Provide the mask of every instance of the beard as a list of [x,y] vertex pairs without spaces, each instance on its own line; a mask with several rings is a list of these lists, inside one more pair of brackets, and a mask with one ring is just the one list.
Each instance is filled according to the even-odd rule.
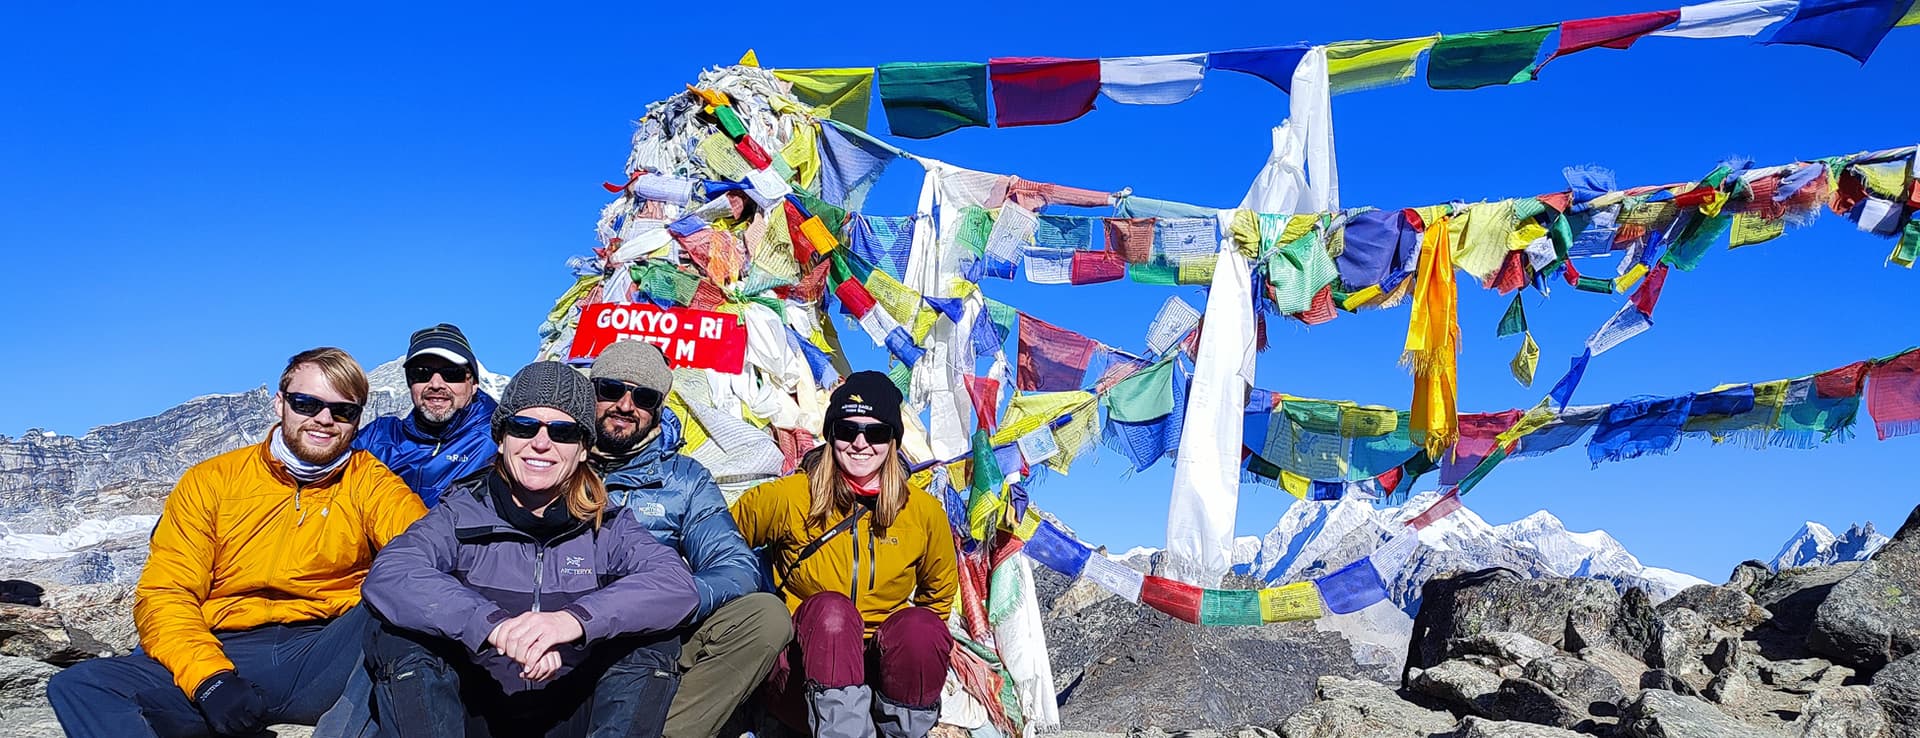
[[325,465],[332,462],[348,451],[357,430],[352,424],[335,423],[339,431],[332,442],[324,446],[317,446],[309,442],[301,430],[313,421],[309,420],[300,424],[298,429],[285,424],[281,426],[282,439],[294,456],[304,463],[316,465]]
[[[635,445],[652,430],[651,424],[643,425],[639,416],[610,409],[602,419],[598,431],[595,445],[600,451],[610,454],[623,454],[634,449]],[[608,418],[618,418],[628,422],[628,430],[624,432],[617,432],[610,428],[607,422]]]
[[[443,425],[450,421],[463,407],[451,392],[432,390],[425,390],[415,402],[415,408],[421,419],[430,425],[438,426]],[[427,399],[444,399],[447,403],[448,409],[443,412],[436,412],[427,408]]]

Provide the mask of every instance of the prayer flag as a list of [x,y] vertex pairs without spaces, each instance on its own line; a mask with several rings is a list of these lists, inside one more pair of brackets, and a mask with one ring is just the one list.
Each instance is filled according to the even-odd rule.
[[1092,110],[1100,87],[1101,63],[1096,59],[1066,59],[1043,57],[1008,57],[989,60],[996,125],[1002,127],[1054,124],[1073,120]]
[[1866,391],[1868,407],[1880,440],[1920,432],[1920,350],[1911,350],[1891,358],[1876,362],[1869,372]]
[[1258,77],[1281,89],[1290,93],[1294,71],[1310,48],[1302,43],[1292,45],[1241,49],[1210,53],[1208,61],[1210,68],[1244,73]]
[[1913,0],[1801,0],[1792,17],[1762,43],[1804,45],[1827,49],[1845,54],[1864,64],[1884,37],[1913,5]]
[[969,512],[969,535],[976,540],[989,541],[998,521],[998,513],[1004,503],[1000,498],[1004,476],[985,429],[976,429],[972,436],[971,453]]
[[1718,0],[1714,2],[1684,6],[1680,10],[1679,20],[1670,28],[1655,31],[1649,35],[1672,37],[1697,38],[1749,37],[1786,18],[1798,6],[1798,0]]
[[1092,284],[1120,280],[1126,276],[1126,264],[1117,253],[1110,251],[1074,251],[1070,264],[1070,282],[1076,285]]
[[1114,561],[1105,555],[1095,551],[1089,558],[1082,572],[1082,576],[1121,596],[1128,601],[1137,603],[1141,601],[1144,587],[1144,576],[1138,572]]
[[1645,317],[1650,318],[1659,299],[1669,267],[1666,263],[1661,263],[1651,270],[1638,290],[1632,295],[1631,302]]
[[1442,485],[1455,485],[1465,478],[1498,444],[1497,437],[1517,422],[1522,416],[1521,410],[1510,410],[1497,413],[1462,414],[1459,418],[1459,438],[1442,464],[1440,481]]
[[1549,394],[1550,398],[1555,401],[1559,409],[1565,410],[1574,392],[1582,378],[1593,354],[1592,349],[1588,349],[1573,359],[1569,370],[1556,384]]
[[977,428],[992,430],[997,424],[997,411],[1000,385],[997,380],[985,377],[967,376],[964,381],[976,414]]
[[1019,324],[1018,363],[1018,388],[1023,391],[1066,391],[1079,389],[1098,343],[1082,335],[1050,324],[1021,312]]
[[1257,626],[1263,623],[1260,591],[1247,589],[1205,589],[1202,595],[1199,624],[1210,626]]
[[1517,293],[1499,323],[1497,334],[1498,338],[1527,332],[1528,328],[1521,295]]
[[1168,416],[1174,410],[1174,369],[1172,359],[1159,361],[1149,369],[1137,372],[1116,384],[1102,397],[1102,404],[1107,408],[1109,420],[1138,423],[1157,421]]
[[821,125],[818,143],[821,160],[820,193],[826,200],[851,211],[860,210],[870,189],[900,152],[896,149],[858,130],[829,123]]
[[1259,599],[1262,621],[1268,623],[1315,619],[1323,615],[1320,595],[1311,582],[1297,582],[1287,585],[1259,590]]
[[1152,259],[1154,236],[1156,229],[1155,218],[1118,218],[1111,217],[1102,219],[1107,250],[1118,253],[1128,264],[1144,264]]
[[1586,341],[1585,345],[1589,354],[1598,356],[1653,327],[1650,318],[1642,312],[1634,301],[1629,301],[1592,335]]
[[1367,40],[1336,43],[1326,46],[1328,79],[1331,93],[1336,94],[1366,90],[1403,83],[1411,77],[1418,57],[1437,42],[1440,36],[1436,34],[1432,36],[1383,41]]
[[1560,40],[1558,48],[1549,60],[1594,47],[1602,47],[1625,50],[1641,37],[1680,20],[1681,10],[1671,10],[1637,13],[1606,17],[1565,21],[1560,24]]
[[1416,530],[1403,526],[1379,546],[1367,557],[1383,580],[1391,579],[1403,569],[1419,545],[1418,534]]
[[1457,490],[1451,490],[1437,499],[1423,511],[1409,520],[1407,524],[1415,530],[1421,530],[1434,524],[1462,507]]
[[1385,585],[1380,576],[1368,560],[1363,558],[1313,581],[1329,611],[1339,614],[1356,612],[1386,599],[1387,595]]
[[1108,446],[1126,457],[1136,471],[1143,470],[1177,450],[1181,439],[1186,411],[1186,396],[1190,380],[1173,361],[1168,361],[1173,370],[1170,385],[1173,406],[1169,412],[1153,420],[1141,422],[1130,422],[1116,419],[1109,413],[1104,436]]
[[1069,577],[1079,577],[1093,554],[1093,550],[1067,534],[1050,521],[1042,521],[1022,549],[1029,558]]
[[[1606,410],[1606,406],[1581,406],[1565,409],[1557,413],[1549,413],[1537,427],[1513,439],[1517,445],[1512,455],[1516,457],[1529,457],[1542,455],[1564,448],[1582,440],[1598,421]],[[1522,428],[1535,416],[1531,410],[1528,416],[1523,416]]]
[[1072,283],[1075,250],[1043,247],[1027,249],[1023,256],[1027,281],[1038,284],[1068,284]]
[[1182,102],[1200,91],[1207,66],[1208,54],[1201,53],[1172,55],[1105,58],[1099,60],[1100,90],[1110,99],[1124,104],[1170,104]]
[[1680,439],[1682,427],[1690,413],[1693,395],[1684,395],[1676,397],[1637,396],[1611,406],[1604,414],[1589,444],[1589,459],[1595,466],[1604,461],[1620,461],[1651,454],[1664,454],[1676,447]]
[[825,112],[824,116],[863,130],[867,127],[875,72],[873,68],[836,68],[822,69],[773,70],[774,77],[790,83],[794,97],[807,104]]
[[988,125],[987,110],[987,65],[965,62],[883,63],[877,69],[878,86],[891,133],[897,136],[920,139],[935,137],[963,127]]
[[1517,84],[1532,80],[1540,49],[1545,39],[1556,27],[1551,24],[1471,33],[1443,35],[1432,49],[1428,59],[1427,79],[1431,89],[1448,90],[1467,90],[1496,85]]
[[1060,249],[1087,250],[1092,249],[1093,218],[1080,216],[1042,215],[1038,219],[1034,237],[1035,244],[1040,247]]
[[1178,619],[1191,623],[1199,624],[1203,594],[1200,588],[1187,583],[1150,575],[1144,576],[1140,593],[1140,602]]
[[850,279],[843,282],[835,288],[835,293],[840,299],[847,312],[857,318],[864,318],[875,307],[876,302],[869,292],[858,282]]
[[1372,210],[1351,216],[1344,229],[1344,247],[1335,259],[1341,283],[1350,289],[1360,289],[1381,284],[1390,272],[1417,249],[1421,231],[1409,222],[1405,210]]
[[1414,369],[1414,383],[1411,436],[1413,441],[1425,448],[1429,457],[1437,458],[1456,440],[1456,370],[1459,339],[1457,320],[1457,297],[1447,217],[1443,216],[1425,230],[1421,248],[1419,272],[1403,357]]
[[1523,386],[1531,387],[1535,374],[1539,357],[1539,348],[1529,333],[1525,333],[1523,343],[1510,363],[1510,370],[1513,377]]

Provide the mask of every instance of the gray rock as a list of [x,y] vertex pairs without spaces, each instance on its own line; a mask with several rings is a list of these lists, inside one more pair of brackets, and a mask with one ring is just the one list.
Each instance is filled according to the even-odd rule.
[[1806,703],[1801,714],[1789,728],[1791,734],[1806,738],[1881,738],[1891,735],[1886,715],[1881,706],[1874,698],[1871,690],[1864,686],[1845,686],[1818,690]]
[[1664,691],[1688,697],[1700,697],[1698,690],[1689,683],[1681,679],[1677,676],[1663,669],[1652,669],[1642,674],[1639,685],[1642,690],[1653,690]]
[[48,608],[0,603],[0,656],[20,657],[64,666],[98,656],[107,649],[89,635],[76,631],[69,632],[59,611]]
[[1835,586],[1817,610],[1806,642],[1810,650],[1870,674],[1893,660],[1920,650],[1920,507],[1916,507],[1900,530],[1866,562]]
[[1769,659],[1790,659],[1811,655],[1806,646],[1807,636],[1818,608],[1826,599],[1835,585],[1858,569],[1864,562],[1847,562],[1828,566],[1790,569],[1768,575],[1756,583],[1752,593],[1756,604],[1769,611],[1771,618],[1748,633],[1748,638],[1756,643],[1760,653]]
[[15,706],[46,702],[46,683],[52,676],[60,671],[59,667],[31,659],[7,656],[0,656],[0,709],[10,710]]
[[1626,707],[1621,724],[1626,735],[1636,738],[1770,738],[1773,734],[1740,722],[1722,713],[1701,700],[1658,689],[1648,689]]
[[1510,632],[1491,632],[1447,641],[1447,652],[1454,657],[1473,655],[1492,656],[1522,667],[1534,659],[1561,654],[1559,650],[1547,644],[1523,634]]
[[1565,729],[1525,722],[1492,720],[1469,716],[1462,721],[1450,738],[1577,738],[1583,734]]
[[1489,716],[1494,693],[1500,688],[1502,677],[1481,666],[1462,660],[1452,660],[1418,672],[1410,681],[1410,690],[1436,698],[1459,712]]
[[1741,563],[1734,569],[1724,587],[1745,593],[1752,597],[1758,583],[1771,575],[1773,571],[1763,562],[1751,559]]
[[[1606,628],[1607,639],[1615,646],[1638,659],[1651,663],[1658,657],[1660,620],[1658,612],[1644,590],[1629,590],[1622,596],[1613,621]],[[1590,643],[1565,643],[1565,647],[1572,652],[1586,648]],[[1570,621],[1569,633],[1576,636],[1581,632]]]
[[[1385,677],[1379,668],[1367,669],[1354,662],[1350,645],[1342,635],[1316,630],[1311,623],[1279,623],[1256,627],[1217,628],[1187,624],[1115,596],[1083,607],[1071,615],[1059,615],[1043,620],[1061,701],[1062,729],[1114,732],[1149,726],[1172,730],[1213,729],[1225,732],[1247,725],[1275,725],[1311,701],[1320,676]],[[1065,587],[1065,578],[1048,572],[1036,576],[1037,587],[1057,596]],[[1142,695],[1178,695],[1177,699],[1142,699]],[[1253,587],[1253,582],[1234,580],[1227,587]],[[1042,607],[1049,607],[1048,597],[1042,594]]]
[[1722,637],[1703,660],[1707,669],[1716,674],[1732,669],[1746,666],[1751,657],[1743,641],[1736,637]]
[[1539,684],[1564,699],[1583,712],[1591,716],[1612,717],[1619,715],[1619,707],[1630,695],[1618,679],[1603,669],[1570,656],[1551,656],[1534,660],[1525,667],[1525,679]]
[[1659,623],[1657,656],[1648,664],[1661,668],[1685,681],[1695,690],[1703,688],[1713,675],[1704,662],[1703,654],[1710,653],[1717,641],[1714,629],[1704,618],[1688,608],[1675,608],[1662,614]]
[[1701,693],[1703,697],[1717,704],[1730,707],[1737,707],[1745,704],[1753,697],[1754,687],[1751,680],[1743,669],[1727,669],[1719,672]]
[[61,736],[65,734],[50,706],[42,700],[37,704],[14,706],[5,709],[3,719],[0,719],[0,738],[48,738]]
[[1743,592],[1731,588],[1708,585],[1696,585],[1681,592],[1658,605],[1656,610],[1663,615],[1677,608],[1687,608],[1697,613],[1711,625],[1727,630],[1742,631],[1749,629],[1769,619],[1771,614],[1756,604],[1752,597]]
[[1415,640],[1409,646],[1409,665],[1426,669],[1443,661],[1448,641],[1489,633],[1512,632],[1571,651],[1608,639],[1605,634],[1619,619],[1621,596],[1606,582],[1588,579],[1541,579],[1527,580],[1495,579],[1459,588],[1447,602],[1424,601],[1416,625]]
[[1839,686],[1855,675],[1853,670],[1843,666],[1837,666],[1822,659],[1809,658],[1783,661],[1763,661],[1757,664],[1757,673],[1763,683],[1781,691],[1798,694],[1810,694],[1820,689]]
[[1912,654],[1895,661],[1875,674],[1872,684],[1873,694],[1888,716],[1891,733],[1896,738],[1920,738],[1920,654]]
[[1529,722],[1565,728],[1572,728],[1590,720],[1590,715],[1580,706],[1556,694],[1541,684],[1523,678],[1504,680],[1491,701],[1490,716],[1500,719]]
[[1425,709],[1404,700],[1392,689],[1380,683],[1332,677],[1321,677],[1317,689],[1320,700],[1309,705],[1285,720],[1278,731],[1281,738],[1346,738],[1350,736],[1371,736],[1381,738],[1424,738],[1453,731],[1454,717],[1447,712]]

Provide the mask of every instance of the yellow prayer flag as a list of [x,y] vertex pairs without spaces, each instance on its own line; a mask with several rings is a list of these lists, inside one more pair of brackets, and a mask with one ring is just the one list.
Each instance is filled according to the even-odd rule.
[[1379,285],[1370,285],[1348,295],[1342,304],[1343,308],[1349,311],[1353,311],[1370,304],[1384,296],[1384,294]]
[[1730,228],[1729,249],[1765,242],[1784,235],[1785,223],[1783,219],[1768,219],[1754,213],[1735,213]]
[[1340,434],[1348,438],[1362,438],[1385,435],[1394,432],[1398,425],[1398,412],[1392,408],[1345,403],[1341,403]]
[[871,67],[860,68],[777,70],[773,72],[775,77],[790,84],[795,97],[807,104],[815,107],[815,114],[865,131],[868,124],[875,70]]
[[838,240],[818,216],[811,216],[802,223],[801,230],[819,254],[826,255],[839,246]]
[[939,315],[934,309],[922,305],[914,315],[911,324],[911,334],[916,345],[924,345],[937,323]]
[[1062,474],[1067,474],[1072,463],[1082,451],[1093,444],[1099,433],[1098,402],[1090,402],[1072,410],[1069,414],[1069,420],[1052,431],[1059,451],[1044,463],[1049,468]]
[[1316,619],[1323,615],[1321,597],[1312,582],[1299,582],[1278,587],[1259,590],[1262,622],[1269,623]]
[[1896,22],[1896,27],[1903,27],[1920,25],[1920,3],[1916,3],[1914,7],[1908,11],[1906,15]]
[[1261,244],[1258,215],[1254,211],[1247,209],[1237,209],[1230,223],[1230,236],[1241,252],[1250,258],[1258,258]]
[[674,391],[668,394],[665,404],[682,420],[683,450],[690,453],[708,443],[709,435],[678,392]]
[[984,498],[979,504],[970,505],[968,518],[969,532],[975,540],[991,541],[993,533],[997,528],[1006,506],[1005,502],[997,489]]
[[869,275],[864,286],[877,303],[900,324],[917,327],[916,313],[924,307],[919,294],[884,271],[875,268]]
[[[990,442],[997,446],[1012,442],[1063,416],[1073,412],[1084,406],[1089,409],[1095,406],[1096,396],[1092,393],[1080,390],[1069,391],[1019,394],[1011,399],[1001,419],[1001,426],[991,437]],[[1060,440],[1056,430],[1056,440],[1064,453],[1067,444]]]
[[1304,213],[1287,216],[1276,244],[1283,246],[1289,245],[1312,232],[1319,223],[1321,218],[1320,214],[1308,214]]
[[1528,219],[1518,225],[1509,235],[1508,250],[1524,250],[1535,241],[1548,235],[1548,229],[1536,220]]
[[1030,540],[1043,521],[1034,505],[1029,504],[1026,510],[1026,515],[1012,531],[1015,536],[1021,540]]
[[1484,283],[1493,278],[1502,266],[1509,248],[1508,239],[1514,231],[1517,218],[1512,199],[1503,201],[1475,203],[1451,218],[1448,222],[1450,245],[1452,249],[1452,263]]
[[1403,83],[1412,76],[1417,58],[1441,38],[1438,33],[1432,36],[1385,41],[1367,40],[1337,43],[1326,46],[1327,65],[1331,94],[1339,94],[1370,89]]
[[1531,387],[1535,374],[1539,357],[1539,349],[1529,332],[1523,335],[1523,344],[1511,362],[1510,368],[1515,379],[1524,386]]
[[781,150],[779,154],[793,172],[793,181],[803,188],[812,189],[821,167],[816,140],[818,124],[807,122],[797,126],[793,136]]
[[1520,420],[1496,437],[1498,446],[1505,446],[1548,425],[1558,416],[1551,410],[1551,399],[1545,399],[1527,411]]
[[1647,266],[1643,263],[1636,263],[1628,272],[1615,278],[1615,292],[1624,294],[1642,279],[1649,271]]
[[1280,472],[1280,480],[1282,488],[1289,493],[1300,499],[1306,499],[1311,491],[1311,480],[1306,477],[1283,468]]
[[1182,285],[1208,285],[1212,283],[1213,274],[1217,264],[1217,254],[1209,254],[1204,256],[1186,258],[1180,261],[1176,268],[1176,283]]
[[1729,198],[1729,194],[1721,191],[1714,191],[1708,201],[1700,205],[1698,209],[1700,213],[1708,217],[1714,217],[1719,215]]
[[746,66],[755,68],[759,68],[760,64],[755,50],[749,49],[743,55],[736,64],[739,66]]

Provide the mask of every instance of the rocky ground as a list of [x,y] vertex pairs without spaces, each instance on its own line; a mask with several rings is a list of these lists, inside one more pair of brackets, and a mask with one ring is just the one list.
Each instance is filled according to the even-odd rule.
[[[1920,507],[1898,532],[1867,561],[1773,572],[1757,561],[1741,565],[1724,585],[1697,585],[1655,606],[1643,592],[1592,579],[1525,579],[1501,570],[1456,573],[1427,583],[1404,666],[1356,663],[1344,638],[1297,623],[1250,628],[1199,628],[1055,577],[1039,581],[1064,726],[1060,736],[1153,738],[1490,737],[1622,736],[1634,738],[1920,738]],[[55,587],[42,606],[0,604],[0,738],[61,735],[45,699],[45,681],[65,665],[133,648],[129,584],[103,583]],[[307,736],[305,728],[282,728],[277,736]]]

